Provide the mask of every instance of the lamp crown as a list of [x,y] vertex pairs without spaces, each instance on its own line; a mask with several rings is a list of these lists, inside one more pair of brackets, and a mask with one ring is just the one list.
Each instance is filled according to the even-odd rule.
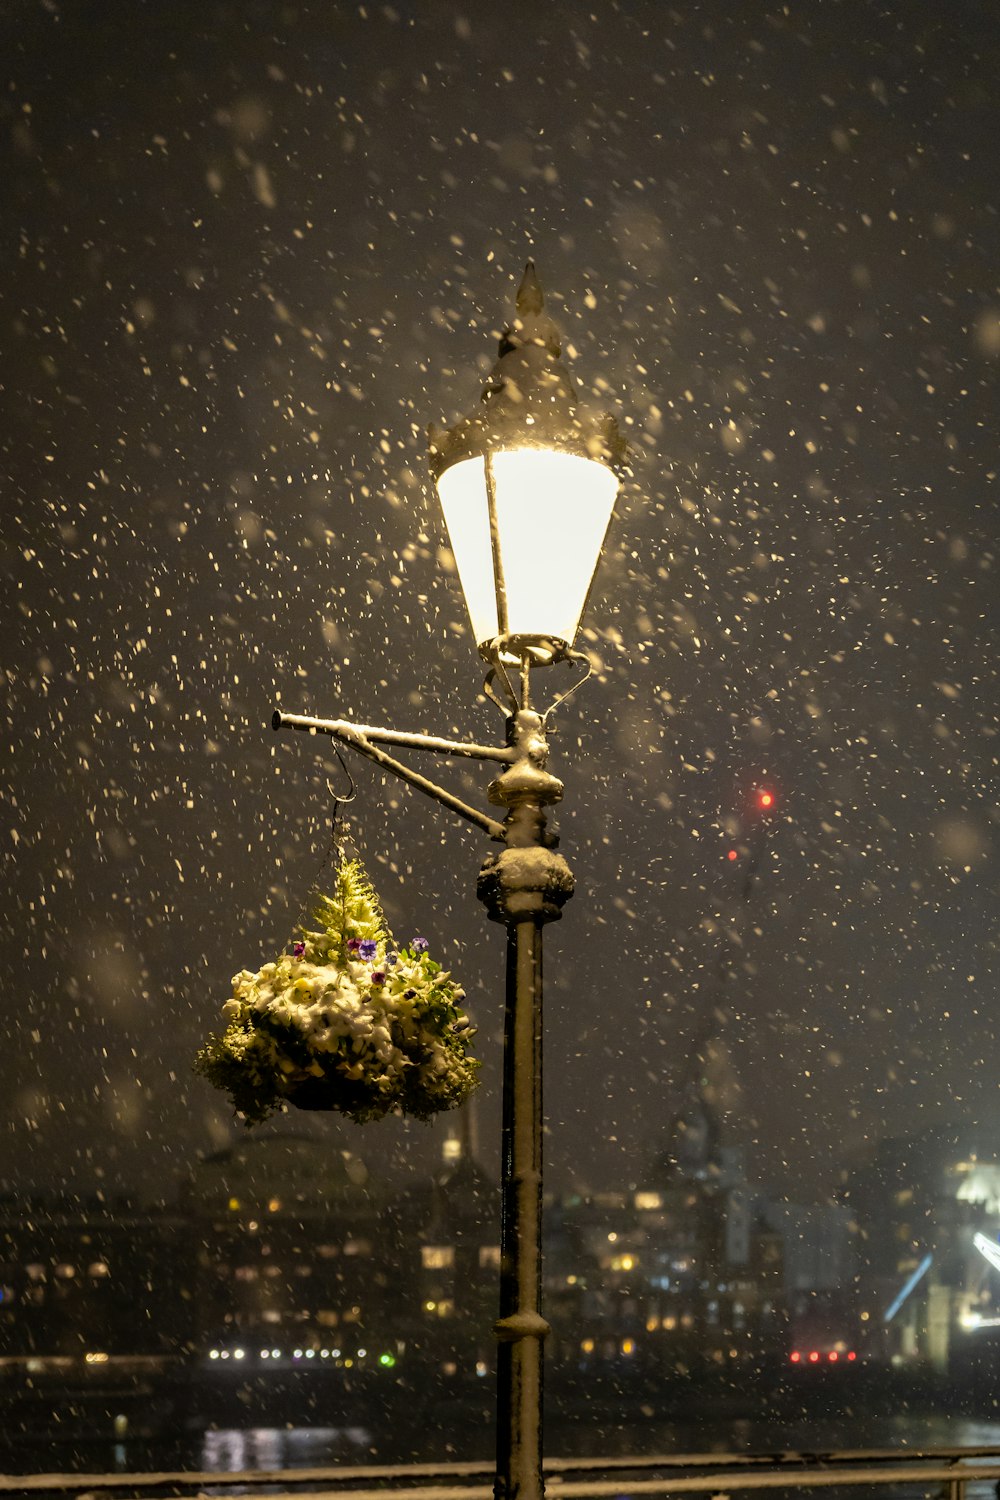
[[627,448],[612,416],[591,414],[580,407],[576,387],[562,357],[560,329],[546,311],[544,294],[533,259],[528,259],[516,295],[515,312],[500,337],[497,360],[482,390],[479,406],[447,431],[433,426],[428,430],[431,469],[436,480],[452,465],[470,457],[524,447],[549,448],[602,462],[621,472],[627,461]]

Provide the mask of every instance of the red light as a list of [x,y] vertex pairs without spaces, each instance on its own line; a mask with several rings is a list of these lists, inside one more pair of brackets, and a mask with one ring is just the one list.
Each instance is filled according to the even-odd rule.
[[801,1361],[801,1355],[799,1351],[793,1351],[790,1355],[790,1362],[797,1363]]
[[820,1357],[818,1351],[811,1351],[809,1354],[809,1360],[812,1364],[818,1362]]
[[730,849],[727,854],[727,859],[731,862],[736,861],[738,857],[738,851],[734,849]]
[[774,797],[772,793],[768,791],[761,791],[758,795],[758,804],[763,809],[767,809],[771,808],[774,802]]
[[857,1357],[855,1351],[850,1351],[847,1355],[848,1361],[855,1361]]
[[838,1352],[836,1351],[831,1351],[828,1356],[829,1362],[837,1362],[839,1357]]

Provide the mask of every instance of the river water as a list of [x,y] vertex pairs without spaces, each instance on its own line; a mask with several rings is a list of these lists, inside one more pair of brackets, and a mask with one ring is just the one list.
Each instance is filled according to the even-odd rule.
[[[804,1452],[857,1449],[922,1450],[945,1447],[1000,1447],[1000,1409],[988,1390],[977,1391],[972,1414],[968,1399],[924,1392],[918,1400],[866,1387],[856,1399],[811,1400],[776,1410],[762,1389],[758,1412],[735,1414],[712,1391],[683,1403],[683,1416],[670,1409],[671,1403],[638,1402],[630,1398],[555,1412],[547,1421],[545,1451],[551,1458],[674,1454]],[[410,1420],[356,1420],[340,1425],[256,1424],[251,1407],[245,1419],[221,1422],[204,1431],[190,1431],[152,1438],[133,1437],[126,1431],[98,1441],[80,1435],[57,1442],[55,1433],[5,1433],[0,1448],[0,1473],[102,1473],[184,1469],[224,1473],[345,1465],[491,1460],[493,1440],[489,1390],[478,1403],[446,1402]]]
[[[884,1448],[904,1451],[943,1447],[1000,1447],[1000,1422],[951,1417],[947,1414],[867,1413],[848,1420],[836,1417],[780,1426],[764,1420],[744,1419],[690,1423],[624,1422],[614,1428],[550,1426],[546,1444],[547,1453],[554,1461],[561,1457],[711,1453],[813,1452],[830,1450]],[[259,1469],[292,1469],[335,1464],[392,1463],[391,1448],[365,1428],[246,1428],[218,1429],[208,1433],[188,1461],[191,1466],[214,1472],[236,1472]],[[486,1430],[470,1454],[469,1444],[430,1440],[427,1458],[447,1462],[462,1458],[491,1458],[492,1434]]]

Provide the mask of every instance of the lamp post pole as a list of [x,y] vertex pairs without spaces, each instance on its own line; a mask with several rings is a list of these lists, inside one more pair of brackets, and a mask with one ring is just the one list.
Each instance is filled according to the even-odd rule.
[[507,807],[504,850],[486,860],[479,875],[478,894],[491,919],[506,924],[507,942],[501,1157],[501,1261],[497,1367],[496,1500],[541,1500],[542,1494],[542,1407],[543,1341],[550,1329],[541,1312],[542,1120],[542,935],[544,923],[558,918],[575,885],[568,864],[552,848],[546,829],[546,807],[562,798],[562,784],[546,770],[547,745],[542,718],[527,706],[508,719],[508,736],[517,757],[490,787],[490,802]]
[[[574,879],[546,826],[548,809],[562,798],[563,784],[547,770],[549,715],[591,672],[586,658],[572,649],[628,455],[613,417],[582,412],[531,261],[517,293],[517,315],[501,336],[498,360],[482,392],[480,407],[448,430],[430,429],[430,459],[479,649],[490,668],[483,691],[506,715],[506,745],[497,747],[277,711],[272,726],[330,735],[443,804],[503,845],[480,869],[477,890],[490,918],[507,929],[501,1166],[501,1262],[497,1373],[497,1500],[542,1500],[542,1345],[549,1328],[541,1312],[542,1128],[542,931],[573,893]],[[391,756],[380,744],[495,761],[504,767],[489,788],[489,801],[505,811],[502,822],[478,810]],[[531,702],[532,670],[559,662],[584,664],[587,670],[541,712]]]

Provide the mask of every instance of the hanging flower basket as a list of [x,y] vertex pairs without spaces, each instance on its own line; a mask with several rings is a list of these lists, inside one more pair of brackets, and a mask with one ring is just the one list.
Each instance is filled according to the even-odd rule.
[[254,973],[245,970],[233,977],[233,996],[223,1007],[226,1029],[210,1037],[195,1059],[195,1071],[229,1094],[234,1107],[250,1126],[287,1106],[338,1112],[361,1124],[394,1113],[424,1119],[462,1104],[474,1090],[479,1063],[469,1053],[474,1029],[460,1006],[465,994],[429,955],[426,939],[415,937],[408,946],[395,948],[375,896],[358,861],[347,861],[337,870],[334,893],[322,898],[291,950]]

